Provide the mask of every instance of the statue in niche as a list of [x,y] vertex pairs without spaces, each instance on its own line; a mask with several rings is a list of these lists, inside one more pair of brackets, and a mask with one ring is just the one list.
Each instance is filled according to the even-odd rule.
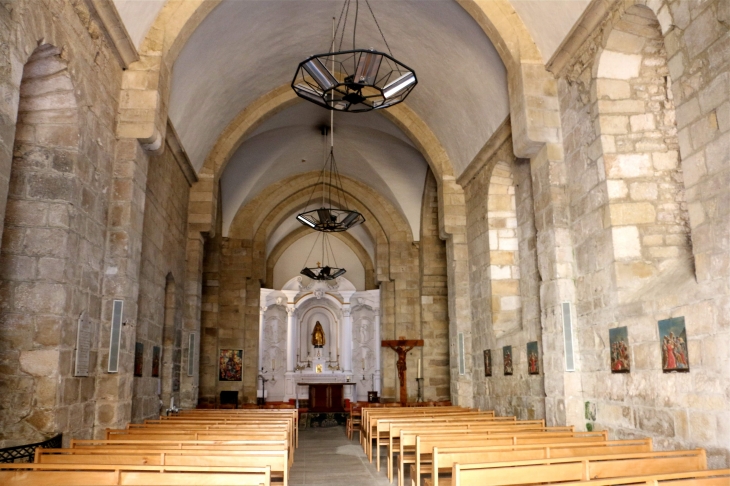
[[322,348],[326,343],[325,334],[321,323],[317,320],[312,333],[312,337],[311,344],[316,348]]

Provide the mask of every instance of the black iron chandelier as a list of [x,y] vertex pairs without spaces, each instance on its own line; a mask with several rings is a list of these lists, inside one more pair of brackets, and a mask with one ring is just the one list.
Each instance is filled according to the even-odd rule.
[[[346,273],[346,269],[338,267],[334,256],[334,252],[329,241],[327,233],[323,233],[320,235],[318,234],[309,255],[305,261],[305,265],[309,259],[321,236],[322,257],[321,261],[318,261],[316,267],[305,267],[299,272],[303,275],[311,279],[321,281],[333,280]],[[330,266],[330,256],[333,263]]]
[[[392,52],[375,17],[368,0],[365,2],[389,53],[382,52],[372,49],[356,49],[356,37],[359,7],[359,0],[354,1],[353,45],[351,50],[341,50],[352,0],[345,0],[336,28],[333,21],[333,34],[330,52],[311,56],[299,64],[291,85],[299,97],[331,110],[350,112],[363,112],[390,107],[403,101],[417,84],[417,77],[413,70],[393,57]],[[338,51],[335,53],[335,43],[339,33],[340,39]]]
[[297,215],[296,219],[304,225],[320,232],[338,232],[345,231],[365,221],[364,216],[357,211],[348,208],[346,196],[337,167],[334,154],[333,130],[323,126],[322,133],[325,138],[329,130],[330,136],[330,149],[321,173],[311,193],[305,209],[308,209],[317,188],[321,186],[322,196],[321,205],[318,209],[307,210]]

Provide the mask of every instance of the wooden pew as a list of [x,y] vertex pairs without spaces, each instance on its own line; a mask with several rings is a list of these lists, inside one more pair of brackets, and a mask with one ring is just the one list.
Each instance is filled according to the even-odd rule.
[[299,441],[299,414],[297,409],[248,409],[222,410],[203,410],[193,409],[191,410],[180,410],[177,415],[161,416],[159,420],[175,420],[179,418],[185,419],[192,418],[197,418],[231,420],[236,420],[240,418],[251,417],[261,418],[268,417],[279,417],[283,418],[288,417],[293,420],[293,427],[295,438],[295,447],[298,447]]
[[[443,413],[476,411],[478,410],[468,408],[455,406],[443,407],[413,408],[387,408],[364,406],[362,410],[362,416],[363,422],[362,429],[366,429],[367,424],[372,416],[386,417],[409,416],[418,416],[430,414],[436,414]],[[488,414],[491,412],[482,412]]]
[[[557,459],[545,459],[541,461],[528,461],[484,464],[454,464],[452,475],[452,485],[465,486],[481,486],[534,484],[537,477],[540,482],[559,482],[564,485],[576,480],[594,484],[609,477],[608,484],[631,484],[624,475],[632,473],[645,478],[678,475],[685,478],[697,477],[698,473],[708,472],[704,449],[692,451],[651,452],[639,454],[648,456],[643,458],[629,454],[623,460],[620,456],[584,457]],[[723,480],[728,484],[730,476]],[[655,484],[652,479],[649,484]]]
[[287,442],[290,456],[293,457],[294,453],[294,446],[290,439],[289,432],[284,430],[276,431],[261,431],[257,432],[235,431],[200,431],[170,430],[158,431],[146,429],[136,429],[136,432],[122,435],[120,434],[114,434],[107,439],[110,440],[152,440],[157,441],[164,440],[187,441],[199,441],[203,440],[214,441],[232,441],[237,440],[260,441],[275,440]]
[[[446,412],[439,412],[414,415],[408,415],[382,416],[379,414],[369,414],[368,419],[368,424],[365,433],[367,437],[365,444],[367,454],[371,463],[372,461],[372,449],[373,441],[375,441],[376,454],[379,458],[380,443],[381,439],[387,439],[388,435],[388,431],[391,423],[406,421],[431,423],[435,421],[443,421],[459,419],[470,419],[482,416],[488,419],[492,419],[491,415],[482,413],[477,411],[449,410]],[[379,469],[379,460],[378,462],[378,471]]]
[[620,485],[673,486],[730,486],[730,469],[717,469],[719,470],[691,471],[678,473],[635,476],[627,476],[614,478],[562,483],[561,486],[616,486]]
[[253,486],[270,486],[270,470],[266,468],[159,466],[127,466],[123,465],[111,466],[104,465],[54,464],[0,464],[0,483],[4,486],[98,486],[117,485],[140,486],[197,486],[201,485],[230,486],[248,485]]
[[479,414],[469,415],[458,414],[445,416],[406,418],[392,418],[376,420],[375,435],[377,461],[377,469],[380,469],[379,460],[381,443],[383,439],[387,438],[386,448],[389,458],[393,448],[397,446],[397,435],[401,429],[417,427],[427,428],[440,427],[457,427],[465,430],[482,426],[486,428],[502,427],[519,428],[529,428],[544,427],[544,420],[522,421],[522,422],[499,420],[492,416]]
[[[467,420],[458,420],[436,421],[429,423],[405,421],[398,421],[390,424],[388,441],[385,445],[386,449],[388,479],[392,481],[394,457],[400,449],[400,434],[402,430],[408,430],[415,433],[420,432],[428,434],[443,434],[467,432],[473,433],[482,432],[486,434],[502,433],[510,431],[555,432],[572,432],[574,427],[544,427],[543,421],[503,422],[475,419]],[[379,453],[378,461],[379,466]]]
[[289,463],[287,451],[223,451],[201,450],[202,451],[139,449],[132,450],[103,448],[91,449],[47,449],[37,448],[35,456],[35,464],[68,464],[139,465],[166,466],[265,467],[270,468],[272,478],[280,478],[283,482],[283,486],[287,486],[288,482]]
[[535,445],[540,444],[602,442],[607,441],[607,431],[593,432],[523,432],[485,435],[478,432],[472,433],[466,432],[454,434],[431,434],[422,432],[401,431],[398,479],[400,486],[404,485],[404,475],[406,464],[415,463],[418,477],[420,474],[420,465],[431,460],[431,455],[421,454],[422,449],[433,450],[433,447],[484,446]]
[[[652,441],[649,437],[644,439],[617,440],[598,442],[579,442],[532,445],[488,446],[479,445],[471,447],[458,446],[454,447],[434,447],[432,453],[432,465],[420,464],[420,476],[433,473],[437,468],[440,473],[451,473],[453,465],[457,462],[461,464],[515,460],[524,460],[581,456],[624,454],[647,452],[652,452]],[[420,484],[415,464],[410,464],[412,484]],[[439,481],[438,477],[434,475],[430,482],[435,486]]]
[[[375,425],[374,418],[431,416],[436,415],[446,415],[455,413],[476,412],[475,410],[458,407],[451,407],[415,408],[377,408],[365,407],[362,409],[361,436],[361,444],[370,459],[371,455],[368,451],[368,444],[372,445],[372,440],[373,428]],[[486,415],[494,412],[481,412]]]

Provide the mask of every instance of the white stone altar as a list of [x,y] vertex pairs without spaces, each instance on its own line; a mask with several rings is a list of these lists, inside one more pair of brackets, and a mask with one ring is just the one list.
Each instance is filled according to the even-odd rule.
[[[259,332],[259,372],[267,379],[266,390],[267,401],[284,401],[308,398],[308,386],[296,387],[296,383],[337,383],[354,382],[357,386],[345,386],[345,399],[366,401],[368,391],[381,392],[380,339],[380,290],[358,291],[346,278],[340,277],[333,281],[314,281],[300,275],[288,281],[281,290],[261,289],[261,301]],[[320,322],[325,334],[325,345],[321,348],[314,348],[311,336],[316,322]]]

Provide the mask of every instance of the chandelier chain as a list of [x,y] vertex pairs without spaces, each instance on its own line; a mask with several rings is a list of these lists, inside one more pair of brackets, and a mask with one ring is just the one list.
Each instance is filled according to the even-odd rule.
[[365,0],[365,2],[374,20],[376,25],[390,55],[393,56],[392,52],[379,24],[369,3],[369,0]]

